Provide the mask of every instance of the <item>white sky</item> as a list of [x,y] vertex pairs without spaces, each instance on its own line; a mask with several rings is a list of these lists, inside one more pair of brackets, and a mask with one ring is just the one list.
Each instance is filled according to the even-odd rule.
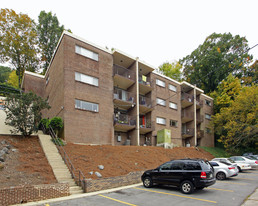
[[[46,0],[42,1],[28,0],[1,0],[1,8],[7,8],[15,10],[16,13],[24,13],[29,15],[33,19],[37,21],[40,11],[44,10],[47,12],[52,11],[57,17],[61,25],[64,25],[66,29],[70,29],[75,34],[91,42],[103,47],[116,48],[132,56],[139,58],[152,66],[157,67],[166,61],[178,60],[188,55],[201,44],[203,43],[206,37],[214,32],[219,33],[231,32],[234,35],[246,36],[250,47],[258,44],[258,0],[155,0],[69,0]],[[258,59],[258,46],[249,51],[254,55],[254,59]]]

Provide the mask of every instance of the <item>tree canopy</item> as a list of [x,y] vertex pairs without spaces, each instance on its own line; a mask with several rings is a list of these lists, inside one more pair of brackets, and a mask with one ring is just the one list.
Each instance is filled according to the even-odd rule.
[[41,11],[39,16],[38,17],[37,33],[38,33],[40,45],[42,56],[41,61],[42,59],[44,69],[43,74],[45,73],[51,60],[53,54],[56,46],[62,33],[64,29],[64,26],[59,24],[58,18],[50,12],[46,13],[45,11]]
[[10,72],[11,74],[11,69],[9,67],[1,66],[0,67],[0,83],[4,83],[7,82]]
[[35,27],[35,23],[30,19],[28,15],[24,14],[18,14],[13,10],[5,9],[1,9],[0,14],[0,62],[5,63],[7,62],[12,64],[15,69],[18,76],[19,84],[19,88],[20,86],[22,77],[25,69],[29,71],[36,72],[38,64],[37,51],[37,35]]
[[5,113],[6,111],[6,119],[5,123],[8,125],[12,126],[13,128],[10,132],[15,133],[19,132],[24,136],[30,136],[33,132],[37,132],[38,128],[38,125],[41,119],[41,110],[45,109],[49,109],[50,107],[46,100],[43,100],[42,98],[31,92],[27,93],[11,94],[7,96],[5,107],[6,105]]
[[255,143],[258,139],[258,99],[258,89],[257,85],[247,86],[241,86],[239,79],[229,75],[229,77],[220,84],[217,91],[212,94],[214,98],[214,102],[217,106],[216,107],[217,113],[213,116],[212,121],[216,135],[218,136],[218,141],[222,143],[229,152],[242,154],[242,152],[255,149]]
[[163,63],[160,67],[159,65],[159,71],[163,74],[167,76],[180,82],[182,79],[182,75],[181,71],[182,65],[177,61],[171,63],[167,62]]
[[241,77],[243,74],[243,69],[252,61],[252,56],[248,54],[248,42],[245,37],[241,37],[238,35],[234,36],[230,33],[220,34],[214,33],[207,37],[203,44],[201,45],[190,54],[179,61],[183,68],[183,73],[187,81],[197,86],[205,91],[205,94],[215,90],[221,81],[224,79],[231,73],[235,76]]

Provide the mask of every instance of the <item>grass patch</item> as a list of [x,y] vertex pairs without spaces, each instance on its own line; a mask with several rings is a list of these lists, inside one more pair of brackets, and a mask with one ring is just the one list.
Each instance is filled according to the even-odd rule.
[[231,155],[225,151],[226,150],[221,148],[215,147],[206,147],[202,146],[199,148],[201,148],[210,153],[215,157],[230,157]]

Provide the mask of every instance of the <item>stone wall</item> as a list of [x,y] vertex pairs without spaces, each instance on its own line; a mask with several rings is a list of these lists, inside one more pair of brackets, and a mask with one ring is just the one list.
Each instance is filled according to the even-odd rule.
[[3,206],[17,204],[29,202],[42,200],[61,197],[70,195],[69,190],[69,185],[65,183],[56,183],[58,184],[38,185],[25,185],[13,187],[5,188],[0,188],[0,205]]

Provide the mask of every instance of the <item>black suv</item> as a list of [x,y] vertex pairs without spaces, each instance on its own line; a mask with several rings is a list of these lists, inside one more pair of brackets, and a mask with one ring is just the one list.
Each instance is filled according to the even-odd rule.
[[179,160],[173,160],[165,163],[155,169],[146,171],[143,174],[141,178],[144,186],[148,188],[153,186],[153,184],[173,185],[181,188],[182,193],[188,194],[192,193],[196,189],[202,189],[209,186],[213,185],[216,181],[214,174],[214,170],[212,166],[208,162],[201,159],[181,159]]

